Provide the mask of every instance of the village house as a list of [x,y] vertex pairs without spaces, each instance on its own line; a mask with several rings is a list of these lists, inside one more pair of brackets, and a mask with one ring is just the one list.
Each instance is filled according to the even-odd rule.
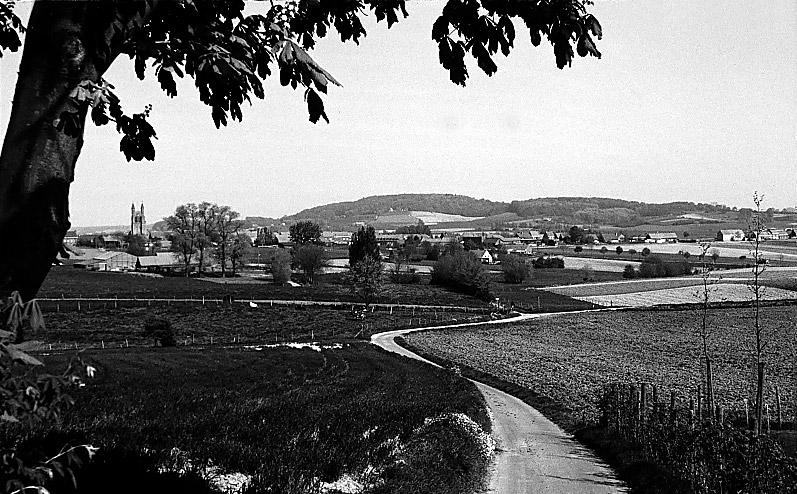
[[84,267],[87,269],[101,271],[130,271],[136,268],[137,257],[125,252],[111,251],[100,253],[86,262],[74,264],[77,267]]
[[745,241],[745,236],[744,232],[740,229],[722,229],[717,232],[716,241],[731,242]]
[[672,232],[665,232],[661,233],[657,232],[658,233],[648,233],[645,238],[645,243],[654,243],[658,244],[669,243],[678,243],[678,237],[676,233]]
[[494,256],[487,250],[476,250],[472,251],[480,261],[484,264],[494,264],[495,260]]
[[76,245],[77,241],[79,237],[76,230],[69,230],[66,234],[63,241],[64,244],[72,246]]
[[[164,253],[158,253],[154,256],[141,256],[136,259],[135,268],[138,271],[157,273],[171,272],[184,269],[185,265],[181,256],[175,253],[166,252]],[[198,264],[198,262],[193,258],[191,264]]]

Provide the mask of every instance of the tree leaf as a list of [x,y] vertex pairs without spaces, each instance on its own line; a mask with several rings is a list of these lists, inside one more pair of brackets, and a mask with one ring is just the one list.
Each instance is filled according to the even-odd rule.
[[19,361],[28,365],[41,366],[45,365],[41,361],[22,351],[17,349],[14,344],[0,344],[0,348],[7,353],[12,360]]

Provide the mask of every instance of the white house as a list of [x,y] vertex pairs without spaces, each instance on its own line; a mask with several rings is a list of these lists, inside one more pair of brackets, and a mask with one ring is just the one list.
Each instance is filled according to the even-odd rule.
[[485,264],[494,264],[495,259],[491,253],[487,250],[475,250],[473,252],[480,261]]
[[645,240],[646,243],[655,243],[659,244],[666,243],[678,243],[678,237],[676,233],[672,232],[666,232],[662,233],[656,232],[658,233],[650,233],[646,235]]
[[741,241],[745,240],[745,236],[744,232],[740,229],[722,229],[717,233],[716,240],[726,242],[732,242]]

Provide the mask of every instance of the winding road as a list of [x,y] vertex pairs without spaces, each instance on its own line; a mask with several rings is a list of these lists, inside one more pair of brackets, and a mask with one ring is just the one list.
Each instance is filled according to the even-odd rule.
[[[628,492],[623,483],[617,479],[614,471],[572,437],[533,408],[519,399],[490,386],[473,381],[484,396],[493,417],[493,434],[497,445],[495,462],[488,492],[498,494],[518,494],[535,493],[568,494],[592,493],[599,494]],[[398,330],[376,334],[371,337],[372,343],[386,350],[434,365],[437,365],[422,358],[397,344],[393,339],[411,332],[430,329],[457,328],[488,324],[506,324],[551,315],[547,314],[525,314],[516,317],[495,321]]]

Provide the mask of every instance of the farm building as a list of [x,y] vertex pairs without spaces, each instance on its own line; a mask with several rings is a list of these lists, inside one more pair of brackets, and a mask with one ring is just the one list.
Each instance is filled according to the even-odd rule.
[[125,252],[110,251],[100,253],[84,264],[87,269],[103,271],[121,271],[134,270],[136,267],[137,257]]
[[744,232],[740,229],[731,229],[729,230],[719,230],[716,237],[716,240],[726,242],[737,241],[741,241],[745,240],[745,236]]
[[[171,272],[175,270],[180,270],[184,268],[184,263],[180,255],[175,253],[158,253],[154,256],[142,256],[138,257],[135,266],[136,270],[140,271],[160,273],[161,272]],[[192,265],[197,263],[196,261],[192,261]]]
[[678,237],[676,233],[672,232],[666,232],[662,233],[656,232],[658,233],[650,233],[646,235],[645,240],[646,243],[655,243],[659,244],[666,243],[678,243]]

